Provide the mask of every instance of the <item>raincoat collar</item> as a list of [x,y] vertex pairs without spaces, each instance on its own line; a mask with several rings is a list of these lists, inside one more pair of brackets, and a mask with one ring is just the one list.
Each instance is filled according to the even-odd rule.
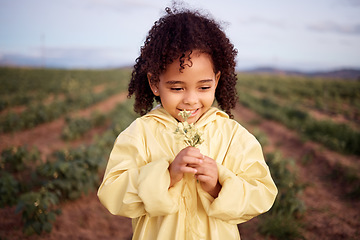
[[[161,123],[166,127],[169,128],[167,127],[173,128],[177,126],[178,122],[175,118],[168,113],[161,105],[158,105],[152,110],[144,116],[142,117],[146,118],[150,117]],[[201,116],[195,124],[196,127],[200,128],[205,126],[214,121],[219,117],[225,118],[229,118],[229,115],[215,107],[211,107],[210,109]]]

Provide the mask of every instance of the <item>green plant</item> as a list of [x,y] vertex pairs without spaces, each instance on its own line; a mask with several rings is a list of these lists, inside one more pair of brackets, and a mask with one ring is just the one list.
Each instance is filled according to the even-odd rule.
[[17,202],[17,196],[20,191],[20,185],[18,181],[9,173],[1,171],[0,174],[0,197],[1,195],[0,202],[0,208],[3,208],[7,206],[12,206],[16,204]]
[[83,118],[74,118],[66,117],[65,120],[66,124],[62,131],[62,135],[61,135],[64,140],[73,140],[81,137],[85,133],[93,127],[91,121],[87,119]]
[[[51,231],[52,225],[60,211],[60,201],[75,199],[98,188],[100,174],[104,171],[106,160],[117,135],[134,120],[136,115],[133,113],[131,103],[127,102],[118,106],[112,112],[106,115],[96,112],[88,118],[79,120],[80,124],[73,124],[78,126],[83,124],[82,120],[88,121],[91,128],[107,123],[111,126],[105,133],[98,137],[93,144],[72,149],[57,151],[44,162],[35,162],[40,159],[40,154],[36,149],[30,150],[25,146],[12,147],[2,151],[0,161],[0,207],[16,205],[16,213],[21,214],[24,225],[23,231],[27,235],[38,234]],[[5,69],[0,68],[0,78],[3,88],[0,89],[0,109],[10,108],[7,114],[2,114],[0,121],[0,132],[11,132],[35,126],[43,122],[50,121],[70,112],[91,105],[125,89],[130,70],[81,71]],[[16,113],[12,111],[11,107],[24,104],[25,110]],[[29,84],[36,84],[38,89],[28,88]],[[74,117],[68,121],[78,121]]]
[[306,185],[300,184],[297,178],[293,160],[289,159],[283,159],[280,153],[276,152],[265,155],[269,166],[272,176],[278,189],[278,194],[274,204],[270,211],[262,216],[260,216],[259,232],[264,235],[275,237],[278,239],[302,239],[301,231],[301,223],[298,218],[305,212],[305,205],[299,197]]
[[263,132],[258,129],[260,128],[255,128],[252,133],[254,135],[261,145],[262,146],[266,146],[268,144],[268,140],[267,135]]
[[65,119],[65,123],[66,123],[62,131],[62,135],[61,135],[64,140],[72,140],[77,139],[81,137],[87,132],[94,127],[96,127],[100,126],[104,124],[106,120],[106,115],[102,114],[97,111],[96,111],[91,114],[91,117],[87,118],[79,117],[68,117],[68,115]]
[[[130,71],[126,69],[106,70],[61,70],[47,69],[43,70],[35,69],[15,69],[0,68],[0,78],[2,85],[0,92],[0,109],[10,108],[8,112],[0,116],[0,132],[14,132],[25,129],[31,128],[40,124],[51,121],[63,115],[79,109],[87,107],[95,103],[103,100],[112,95],[125,90],[127,86],[127,81],[129,77]],[[23,104],[24,110],[19,112],[12,111],[11,107]],[[103,90],[97,91],[96,88],[99,84],[107,87]],[[36,90],[32,87],[36,85]],[[54,98],[49,99],[49,95]]]
[[53,207],[59,202],[58,196],[55,193],[47,191],[44,187],[37,192],[28,192],[21,195],[18,202],[16,209],[16,213],[22,213],[22,219],[24,222],[23,230],[26,235],[31,235],[35,233],[39,234],[39,235],[43,232],[51,232],[52,228],[52,223],[55,219],[56,215],[60,214],[60,210]]
[[344,153],[351,154],[360,155],[360,148],[358,147],[360,143],[360,132],[352,128],[345,124],[341,124],[328,120],[317,120],[313,118],[307,113],[293,106],[287,106],[289,105],[282,106],[271,99],[266,97],[262,98],[255,97],[246,93],[242,93],[240,97],[240,102],[246,106],[252,109],[265,118],[280,122],[290,128],[295,130],[303,136],[309,139],[316,141],[333,150]]
[[75,199],[81,196],[82,193],[87,193],[91,190],[95,189],[98,185],[99,179],[98,173],[104,159],[102,152],[98,148],[90,146],[91,147],[84,147],[72,150],[58,151],[54,153],[55,160],[51,160],[40,166],[37,171],[38,175],[50,179],[45,185],[46,188],[53,191],[59,191],[62,199]]
[[100,126],[104,124],[106,120],[106,116],[98,111],[96,111],[91,114],[91,121],[92,125],[96,127],[96,126]]
[[259,232],[264,235],[274,237],[275,239],[282,240],[301,239],[305,239],[300,230],[301,226],[301,225],[298,220],[294,219],[293,217],[278,215],[272,214],[274,215],[266,215],[261,219],[261,223],[258,229]]
[[27,148],[23,146],[18,146],[20,147],[12,147],[4,149],[1,153],[0,165],[2,169],[4,169],[10,172],[19,172],[25,170],[28,166],[29,163],[34,163],[40,159],[40,153],[37,148],[33,148],[32,150],[28,150]]
[[335,180],[343,185],[345,187],[343,187],[346,193],[346,196],[353,199],[360,199],[360,179],[358,171],[356,169],[337,163],[332,169],[329,175],[329,178]]
[[201,135],[204,133],[199,132],[194,123],[188,123],[187,120],[191,114],[191,112],[189,111],[183,110],[185,111],[180,111],[179,116],[181,116],[182,117],[184,121],[183,122],[179,122],[177,127],[174,132],[176,136],[180,141],[180,139],[188,146],[196,147],[200,145],[201,145],[204,140]]

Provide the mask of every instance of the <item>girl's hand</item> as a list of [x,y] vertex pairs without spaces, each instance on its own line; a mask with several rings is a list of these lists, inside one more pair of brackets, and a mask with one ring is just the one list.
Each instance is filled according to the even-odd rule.
[[217,197],[221,189],[221,186],[218,180],[218,171],[216,162],[211,158],[201,154],[199,149],[192,147],[187,147],[180,151],[173,161],[169,166],[170,178],[171,179],[169,188],[171,187],[176,183],[180,181],[183,177],[184,173],[190,173],[195,174],[195,178],[199,181],[203,190],[207,192],[215,198]]
[[186,147],[178,153],[174,160],[170,165],[169,167],[170,179],[170,186],[168,187],[171,187],[176,183],[180,181],[183,177],[184,173],[190,173],[195,174],[199,171],[194,167],[197,166],[203,162],[204,157],[205,156],[200,153],[200,150],[194,147]]
[[196,175],[195,173],[195,178],[199,181],[203,190],[207,192],[215,198],[217,197],[221,189],[221,186],[218,180],[218,170],[216,162],[212,158],[205,156],[204,155],[204,159],[202,163],[196,165],[192,165],[197,171]]

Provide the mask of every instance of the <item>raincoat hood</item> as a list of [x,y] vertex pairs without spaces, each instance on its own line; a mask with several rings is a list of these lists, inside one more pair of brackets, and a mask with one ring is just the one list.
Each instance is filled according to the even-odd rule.
[[111,213],[132,218],[133,228],[133,239],[145,240],[152,239],[194,240],[203,239],[220,240],[224,239],[235,240],[240,239],[237,224],[244,222],[268,210],[274,202],[277,190],[264,159],[261,147],[255,137],[225,113],[213,107],[201,116],[195,125],[202,133],[203,142],[198,148],[202,154],[207,156],[216,162],[218,170],[218,180],[222,188],[215,199],[207,192],[203,190],[192,174],[186,173],[180,181],[170,187],[170,178],[169,167],[179,153],[186,146],[184,142],[177,141],[174,132],[179,122],[160,106],[147,114],[137,119],[126,129],[117,138],[110,156],[103,181],[98,191],[98,195],[101,202]]
[[[170,127],[174,128],[178,123],[177,119],[176,119],[172,116],[160,105],[158,105],[151,111],[144,116],[143,117],[144,119],[148,118],[152,118],[162,124],[167,128]],[[229,115],[224,112],[214,107],[211,107],[208,111],[203,114],[194,125],[198,128],[206,127],[206,125],[207,125],[218,119],[219,116],[226,119],[229,119]]]

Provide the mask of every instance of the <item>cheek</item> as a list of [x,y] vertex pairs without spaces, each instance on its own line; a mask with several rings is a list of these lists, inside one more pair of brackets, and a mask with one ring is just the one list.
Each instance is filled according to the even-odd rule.
[[203,100],[204,102],[208,102],[209,104],[213,104],[212,103],[215,99],[215,92],[211,92],[207,93],[207,94],[203,96]]
[[160,96],[161,102],[163,106],[173,107],[177,105],[179,101],[179,96],[172,94],[168,94],[164,93],[166,94],[161,94]]

